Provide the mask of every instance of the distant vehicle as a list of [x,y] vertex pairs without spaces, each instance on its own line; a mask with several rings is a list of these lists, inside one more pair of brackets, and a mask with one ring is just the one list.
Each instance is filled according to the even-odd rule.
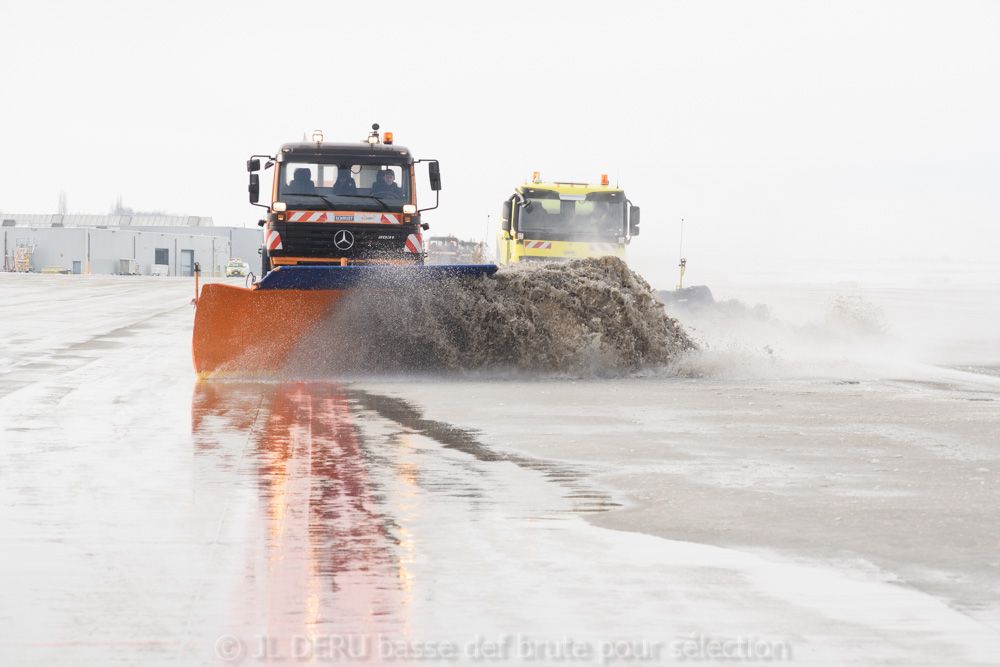
[[453,236],[440,236],[430,237],[427,242],[426,261],[427,265],[452,265],[459,264],[458,258],[459,252],[459,242],[457,238]]
[[245,277],[249,271],[249,264],[240,259],[231,259],[226,267],[226,277]]
[[457,256],[456,264],[470,264],[479,263],[482,259],[476,260],[475,256],[479,243],[475,241],[459,241],[459,248]]

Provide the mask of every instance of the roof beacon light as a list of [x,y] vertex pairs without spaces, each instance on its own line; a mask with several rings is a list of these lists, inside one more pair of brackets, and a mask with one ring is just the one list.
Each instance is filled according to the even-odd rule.
[[532,182],[536,183],[540,183],[541,181],[540,176],[540,172],[536,171],[533,172]]
[[321,130],[315,130],[312,135],[312,140],[318,144],[321,144],[323,141],[323,134]]
[[393,142],[393,132],[385,132],[383,135],[383,143],[390,146]]
[[380,139],[378,134],[379,124],[375,122],[372,126],[372,131],[370,132],[367,140],[369,144],[373,146],[379,143]]
[[608,186],[609,184],[609,179],[607,174],[602,174],[601,179],[601,185],[604,186]]

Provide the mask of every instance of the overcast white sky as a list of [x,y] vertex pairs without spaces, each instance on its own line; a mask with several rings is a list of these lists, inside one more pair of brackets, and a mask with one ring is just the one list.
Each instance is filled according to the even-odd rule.
[[442,207],[427,216],[434,232],[482,238],[514,185],[538,169],[545,177],[595,181],[608,172],[643,211],[642,233],[630,247],[630,259],[645,274],[676,265],[680,220],[685,218],[684,251],[691,263],[719,267],[740,254],[775,263],[792,258],[857,259],[904,257],[996,259],[1000,241],[1000,2],[708,2],[293,2],[3,2],[2,100],[0,213],[56,213],[61,190],[67,192],[69,213],[106,214],[120,194],[131,208],[213,217],[217,225],[250,226],[261,216],[247,203],[245,161],[253,153],[274,153],[279,144],[320,128],[330,140],[360,140],[375,121],[418,156],[442,161]]

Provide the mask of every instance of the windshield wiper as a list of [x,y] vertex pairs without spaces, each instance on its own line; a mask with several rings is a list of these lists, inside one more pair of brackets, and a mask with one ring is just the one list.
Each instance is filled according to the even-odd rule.
[[285,193],[290,196],[297,197],[316,197],[320,198],[331,207],[336,208],[335,204],[324,195],[316,193]]
[[[391,208],[386,205],[384,201],[376,197],[369,195],[347,194],[333,195],[336,197],[345,197],[371,199],[379,203],[385,211],[391,211]],[[317,197],[322,199],[332,208],[336,208],[336,204],[329,199],[324,195],[317,193],[304,193],[296,194],[288,193],[289,196],[302,197]]]
[[391,209],[386,205],[384,201],[378,198],[371,195],[347,194],[336,195],[336,196],[343,197],[360,198],[371,199],[376,201],[382,206],[385,211],[391,211]]

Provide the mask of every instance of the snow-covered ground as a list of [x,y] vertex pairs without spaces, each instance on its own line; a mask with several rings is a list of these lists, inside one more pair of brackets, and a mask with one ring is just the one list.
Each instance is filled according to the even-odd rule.
[[704,350],[674,367],[623,378],[387,378],[341,381],[197,382],[190,361],[193,285],[177,278],[0,275],[2,366],[0,370],[0,529],[5,566],[0,573],[0,661],[4,664],[182,664],[334,662],[448,664],[498,663],[655,664],[746,661],[828,665],[995,664],[1000,651],[1000,540],[997,535],[1000,460],[1000,338],[994,325],[1000,287],[982,283],[914,286],[743,284],[716,289],[717,309],[676,313]]

